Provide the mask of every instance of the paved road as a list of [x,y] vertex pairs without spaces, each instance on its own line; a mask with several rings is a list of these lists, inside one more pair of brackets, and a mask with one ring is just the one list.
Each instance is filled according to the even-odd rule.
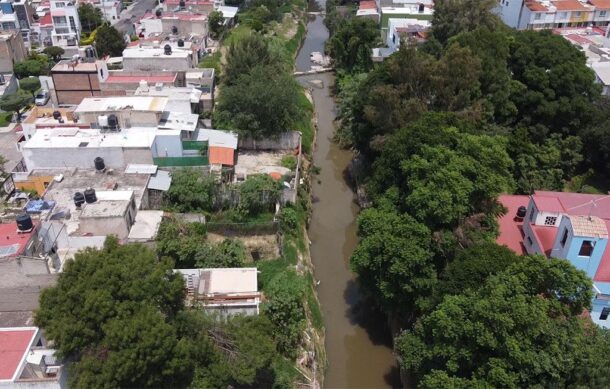
[[133,33],[133,22],[143,15],[144,15],[147,10],[153,10],[155,7],[156,0],[137,0],[127,9],[122,12],[120,16],[120,20],[113,26],[121,32],[131,34]]

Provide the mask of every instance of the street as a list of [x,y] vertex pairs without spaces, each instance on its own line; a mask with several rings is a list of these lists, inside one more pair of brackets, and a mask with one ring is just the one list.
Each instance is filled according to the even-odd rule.
[[130,35],[134,33],[133,26],[133,22],[145,14],[147,10],[153,10],[156,5],[156,0],[137,0],[139,1],[134,1],[134,3],[126,9],[122,11],[120,16],[120,20],[113,25],[118,31],[122,33],[126,33]]

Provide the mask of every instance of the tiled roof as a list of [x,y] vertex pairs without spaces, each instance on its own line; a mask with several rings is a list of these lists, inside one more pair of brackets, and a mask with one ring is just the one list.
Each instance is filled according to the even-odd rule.
[[597,10],[598,9],[605,10],[610,10],[610,0],[589,0],[589,3],[595,6]]
[[220,164],[229,166],[233,166],[235,162],[234,161],[234,155],[235,149],[227,147],[209,146],[208,150],[209,156],[209,164]]
[[577,236],[587,237],[608,238],[608,231],[605,222],[601,218],[594,216],[589,216],[580,215],[576,216],[568,216],[571,222],[574,233]]
[[580,2],[581,1],[576,0],[558,0],[550,2],[556,7],[557,11],[586,11],[590,9],[586,7]]
[[530,10],[534,12],[543,12],[548,10],[544,5],[535,0],[528,0],[525,2],[525,6]]

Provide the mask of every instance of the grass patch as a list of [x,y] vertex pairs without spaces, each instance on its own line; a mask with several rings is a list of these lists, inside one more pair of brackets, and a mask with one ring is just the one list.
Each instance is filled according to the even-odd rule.
[[230,32],[223,42],[223,46],[228,47],[233,44],[242,39],[246,36],[252,34],[253,30],[249,27],[243,23],[234,28],[230,30]]
[[215,72],[217,76],[220,74],[221,68],[221,61],[222,55],[220,51],[216,51],[216,52],[210,55],[205,56],[199,63],[198,66],[200,68],[211,68],[215,69]]
[[312,287],[307,288],[307,302],[311,315],[312,324],[313,324],[315,328],[319,330],[323,329],[324,325],[323,317],[319,303],[314,294],[313,285],[315,285],[312,273],[308,273],[306,274],[308,284]]
[[287,41],[285,45],[286,49],[292,57],[296,56],[298,49],[305,35],[306,30],[305,25],[301,20],[298,25],[297,31],[295,35],[291,39]]
[[276,259],[268,261],[260,261],[256,263],[256,266],[260,272],[258,276],[258,285],[260,290],[264,291],[269,284],[271,280],[281,273],[286,271],[287,264],[285,260],[281,258]]
[[1,112],[0,115],[0,127],[4,127],[9,125],[13,114],[12,112]]
[[283,246],[283,257],[288,264],[292,265],[296,265],[298,261],[298,254],[297,247],[291,242],[285,242]]
[[266,212],[260,213],[256,215],[244,215],[234,210],[229,210],[227,211],[219,212],[209,215],[209,222],[214,223],[268,223],[273,222],[274,217],[274,213],[270,212]]
[[302,132],[302,149],[305,154],[310,154],[312,150],[312,147],[314,135],[314,129],[311,120],[312,115],[313,111],[313,104],[309,100],[305,94],[305,91],[303,90],[299,98],[299,105],[302,111],[305,112],[305,118],[301,120],[296,123],[296,130]]
[[291,170],[295,170],[297,165],[297,161],[295,156],[291,155],[286,155],[284,156],[283,156],[280,163],[282,167],[284,167]]

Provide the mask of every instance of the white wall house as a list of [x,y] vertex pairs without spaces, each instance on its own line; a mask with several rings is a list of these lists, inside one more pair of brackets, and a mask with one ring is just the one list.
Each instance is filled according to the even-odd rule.
[[51,11],[50,9],[53,27],[53,30],[51,36],[53,45],[65,48],[74,48],[78,47],[80,36],[82,30],[77,10],[77,7],[73,1],[69,0],[50,0]]
[[519,29],[549,29],[569,27],[580,27],[607,26],[610,22],[610,2],[603,0],[557,0],[553,1],[545,0],[499,0],[495,11],[508,26]]

